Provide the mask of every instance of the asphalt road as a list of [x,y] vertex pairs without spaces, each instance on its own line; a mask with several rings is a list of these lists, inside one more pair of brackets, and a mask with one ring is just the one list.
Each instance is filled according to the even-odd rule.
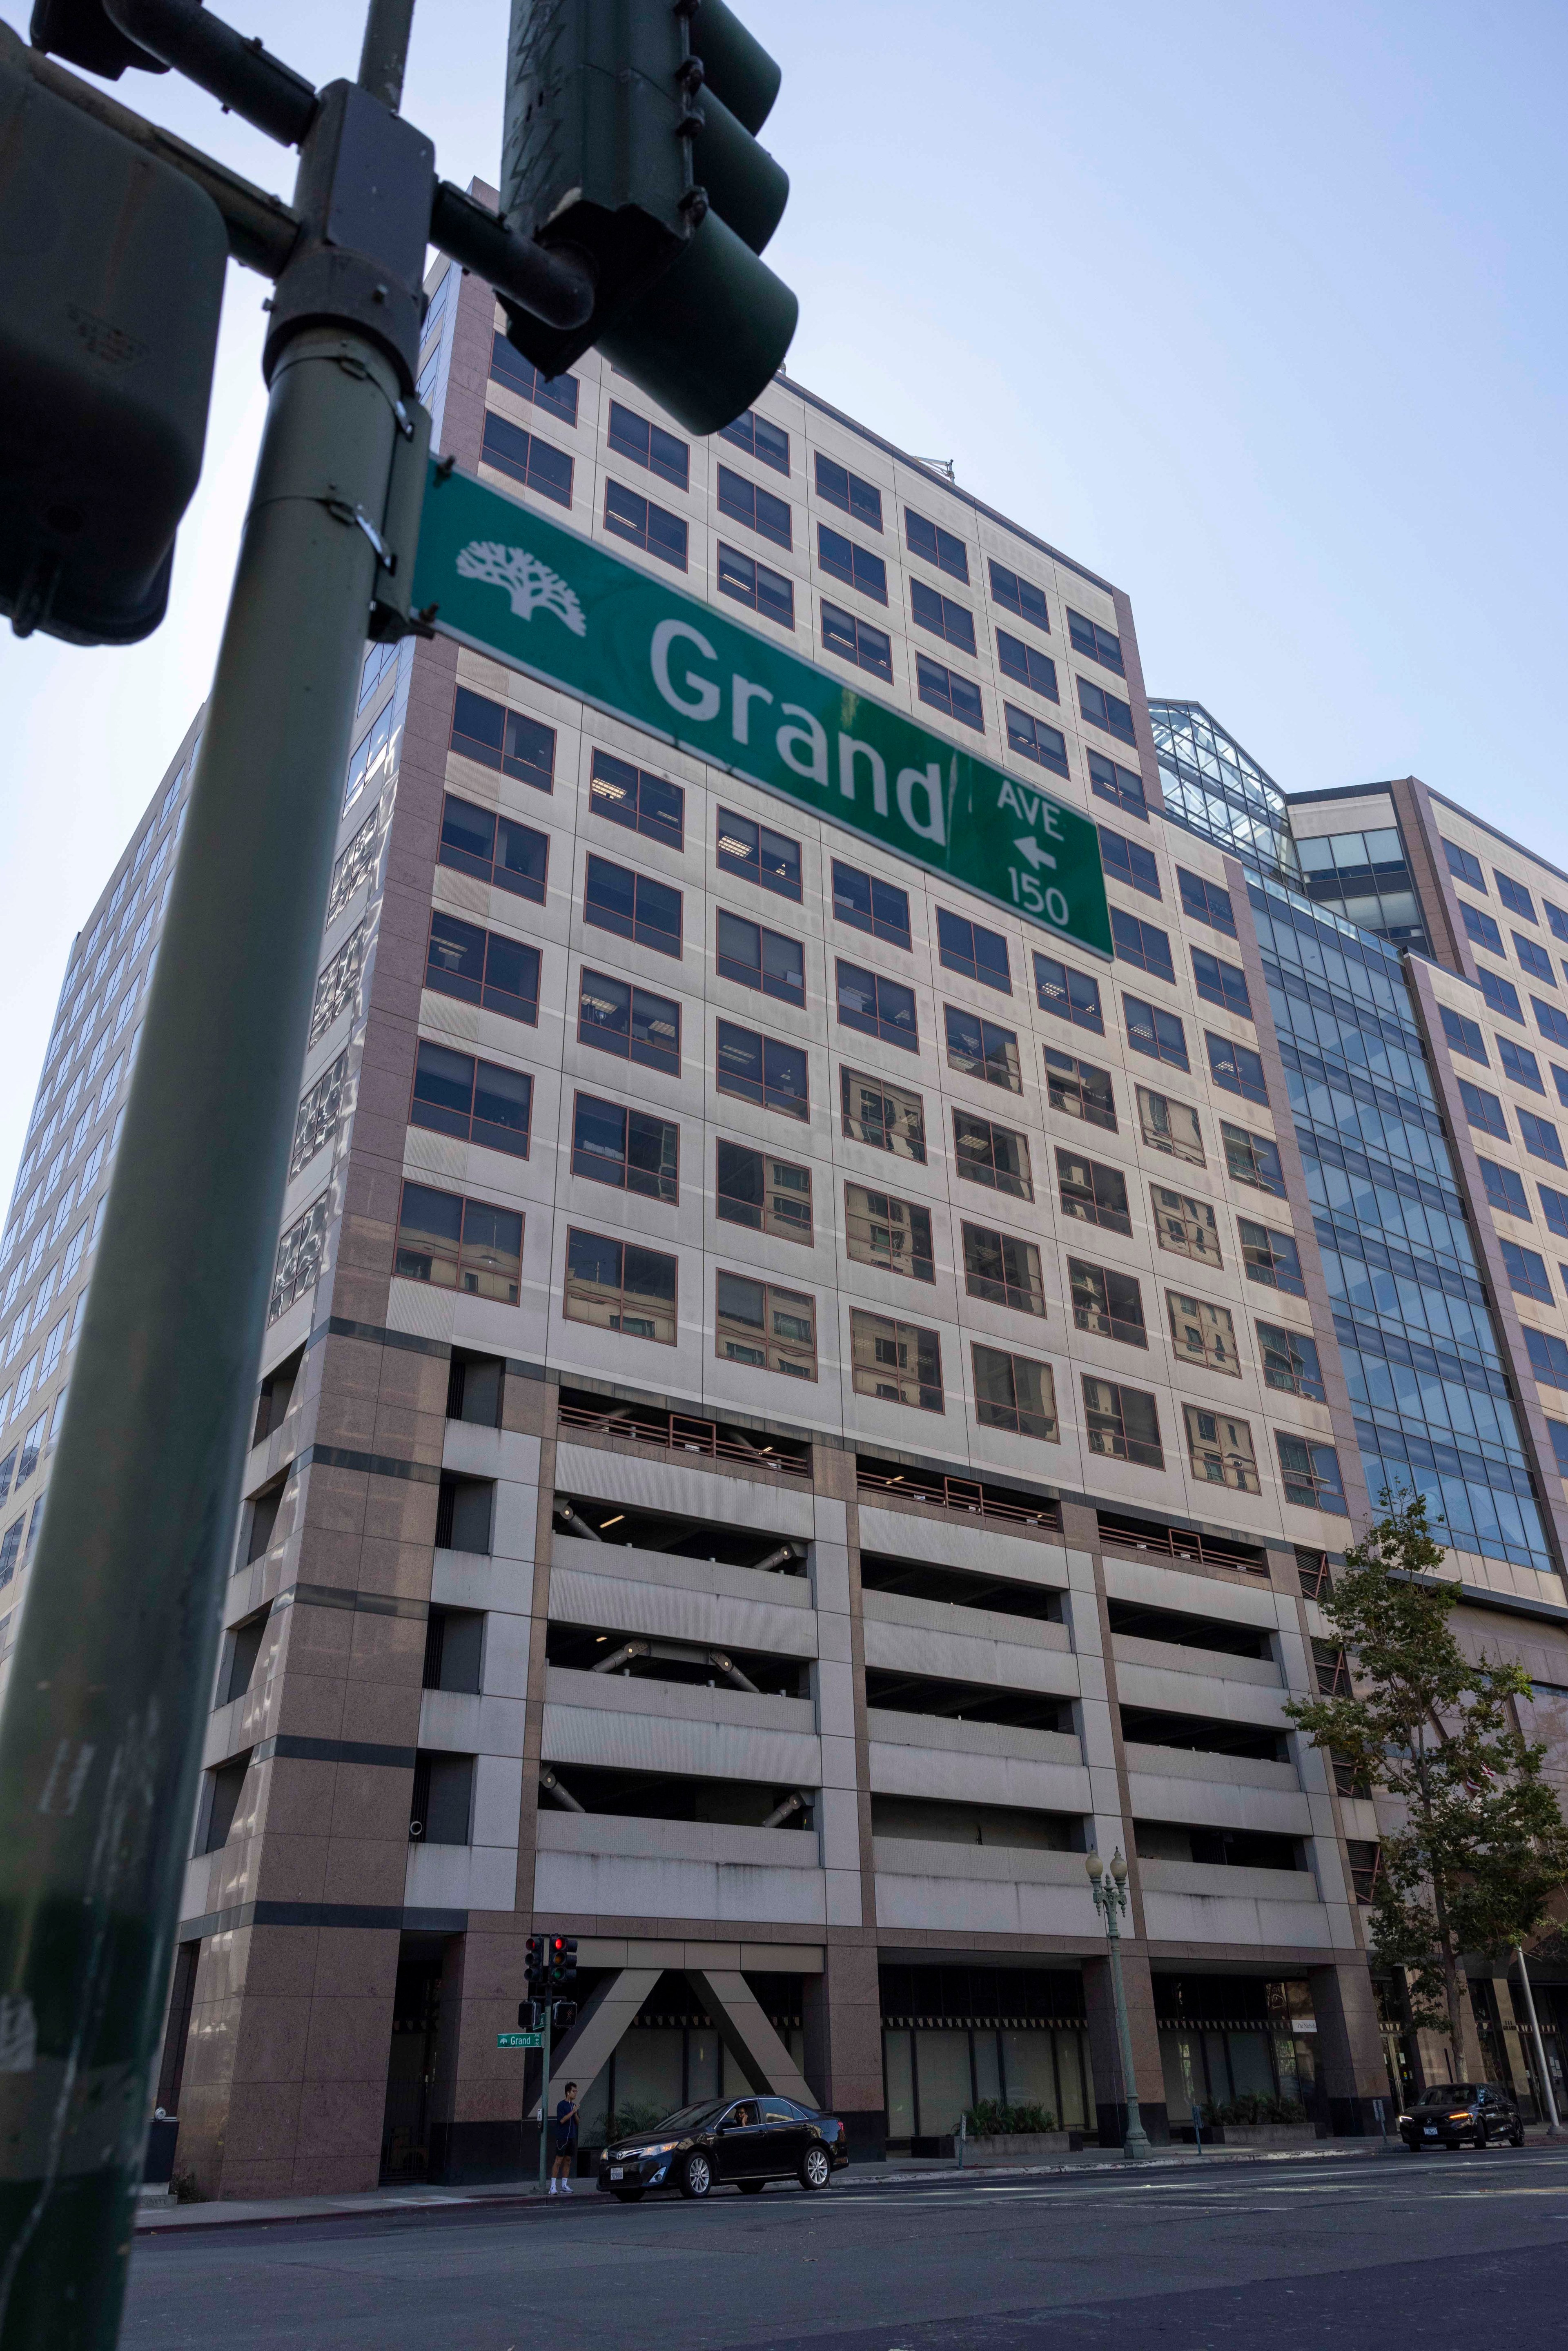
[[626,2209],[581,2189],[570,2201],[180,2231],[137,2241],[122,2346],[134,2351],[536,2351],[546,2341],[588,2351],[663,2351],[663,2346],[743,2346],[757,2351],[1374,2351],[1409,2340],[1427,2351],[1475,2351],[1479,2343],[1557,2340],[1568,2292],[1568,2151],[1539,2147],[1154,2174],[1002,2180],[929,2179],[877,2188],[839,2181],[819,2197],[780,2185],[752,2199],[725,2191],[700,2207],[661,2199]]

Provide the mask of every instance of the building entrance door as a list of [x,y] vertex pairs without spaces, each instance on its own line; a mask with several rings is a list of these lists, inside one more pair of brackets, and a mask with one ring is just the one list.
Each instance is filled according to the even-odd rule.
[[438,1955],[402,1958],[398,1967],[383,2126],[381,2175],[382,2184],[424,2180],[430,2177],[430,2126],[438,2050],[442,1958]]

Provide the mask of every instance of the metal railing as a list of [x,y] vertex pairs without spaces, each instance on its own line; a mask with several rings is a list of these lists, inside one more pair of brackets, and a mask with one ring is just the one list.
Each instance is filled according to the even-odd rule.
[[988,1486],[976,1480],[894,1468],[857,1459],[857,1489],[862,1493],[902,1497],[924,1505],[1011,1523],[1030,1525],[1058,1534],[1061,1530],[1061,1504],[1050,1499],[1037,1499]]
[[559,1428],[622,1439],[675,1453],[685,1453],[809,1480],[811,1474],[810,1447],[788,1439],[753,1437],[733,1426],[687,1415],[632,1405],[601,1404],[597,1400],[567,1401],[563,1395],[559,1415]]
[[1102,1546],[1114,1551],[1226,1567],[1267,1578],[1267,1561],[1260,1549],[1183,1529],[1126,1520],[1100,1511],[1097,1515]]

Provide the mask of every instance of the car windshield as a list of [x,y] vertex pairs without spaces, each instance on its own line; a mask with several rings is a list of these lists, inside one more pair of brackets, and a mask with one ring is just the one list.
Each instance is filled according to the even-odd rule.
[[727,2101],[709,2101],[696,2103],[673,2112],[642,2133],[627,2135],[647,2137],[655,2132],[662,2134],[674,2131],[682,2134],[700,2126],[703,2123],[716,2118],[727,2109]]
[[1423,2106],[1447,2108],[1464,2103],[1473,2102],[1479,2094],[1475,2085],[1454,2084],[1442,2087],[1428,2089],[1418,2102]]

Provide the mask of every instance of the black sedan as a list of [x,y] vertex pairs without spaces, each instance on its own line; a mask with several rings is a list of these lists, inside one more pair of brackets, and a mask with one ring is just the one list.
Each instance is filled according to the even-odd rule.
[[1479,2148],[1500,2139],[1516,2147],[1524,2144],[1522,2116],[1511,2094],[1493,2085],[1476,2084],[1451,2084],[1429,2088],[1398,2117],[1398,2129],[1405,2145],[1413,2154],[1433,2147],[1453,2149],[1467,2142]]
[[648,2189],[676,2189],[687,2199],[706,2198],[716,2186],[733,2183],[742,2193],[758,2194],[771,2179],[795,2179],[809,2192],[826,2189],[834,2172],[849,2161],[842,2123],[779,2095],[755,2095],[737,2100],[705,2101],[676,2110],[653,2129],[615,2140],[600,2158],[597,2188],[625,2202],[638,2201]]

